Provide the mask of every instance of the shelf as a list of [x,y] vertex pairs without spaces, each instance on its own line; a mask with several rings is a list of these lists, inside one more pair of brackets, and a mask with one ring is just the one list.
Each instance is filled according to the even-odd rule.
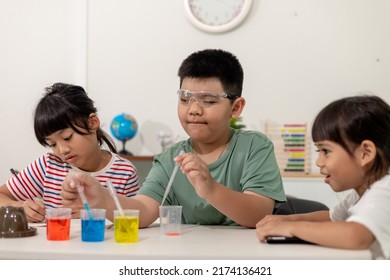
[[284,178],[323,178],[324,176],[320,174],[310,174],[294,173],[281,173],[281,176]]

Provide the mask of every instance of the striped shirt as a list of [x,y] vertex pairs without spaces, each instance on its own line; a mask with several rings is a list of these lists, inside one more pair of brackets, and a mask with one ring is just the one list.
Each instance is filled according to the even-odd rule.
[[[60,195],[62,183],[70,169],[81,171],[77,168],[73,167],[56,156],[52,153],[48,153],[43,155],[31,163],[24,169],[16,175],[9,179],[6,183],[8,189],[18,202],[35,198],[42,198],[46,208],[56,208],[61,207],[62,199]],[[136,168],[129,160],[122,158],[116,154],[112,153],[111,159],[105,168],[96,172],[88,173],[98,179],[103,186],[106,187],[106,181],[110,179],[118,194],[130,197],[135,195],[139,188],[139,181]]]

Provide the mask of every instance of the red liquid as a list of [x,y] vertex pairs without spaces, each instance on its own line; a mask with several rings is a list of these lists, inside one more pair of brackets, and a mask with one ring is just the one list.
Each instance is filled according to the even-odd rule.
[[60,219],[53,218],[47,219],[47,240],[69,240],[70,224],[70,218],[65,219],[61,219]]
[[181,234],[177,232],[167,232],[166,235],[169,236],[178,236]]

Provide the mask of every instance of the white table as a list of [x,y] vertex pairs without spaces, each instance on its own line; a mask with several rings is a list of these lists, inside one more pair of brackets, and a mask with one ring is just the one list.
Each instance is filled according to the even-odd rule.
[[139,242],[132,244],[117,244],[113,238],[114,233],[112,228],[106,230],[105,242],[90,243],[81,241],[81,228],[78,222],[72,219],[71,236],[69,241],[46,241],[46,228],[42,226],[38,227],[38,235],[32,237],[0,239],[0,259],[97,259],[107,260],[112,259],[136,259],[140,260],[159,259],[184,259],[188,260],[195,259],[204,259],[211,260],[216,259],[235,260],[246,259],[250,260],[263,259],[271,260],[284,259],[297,259],[301,260],[316,259],[370,259],[371,255],[368,250],[344,250],[327,248],[315,245],[295,244],[264,244],[259,242],[254,230],[241,227],[182,225],[182,236],[160,236],[158,224],[154,224],[148,228],[139,230]]

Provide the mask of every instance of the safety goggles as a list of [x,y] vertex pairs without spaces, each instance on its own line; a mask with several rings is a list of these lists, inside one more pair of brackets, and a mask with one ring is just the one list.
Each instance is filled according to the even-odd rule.
[[183,90],[181,89],[177,91],[179,102],[183,105],[189,106],[190,105],[192,101],[196,101],[199,106],[204,107],[208,107],[222,103],[224,98],[228,99],[233,100],[237,98],[237,96],[233,96],[226,93],[218,93],[205,91],[193,92],[187,90]]

